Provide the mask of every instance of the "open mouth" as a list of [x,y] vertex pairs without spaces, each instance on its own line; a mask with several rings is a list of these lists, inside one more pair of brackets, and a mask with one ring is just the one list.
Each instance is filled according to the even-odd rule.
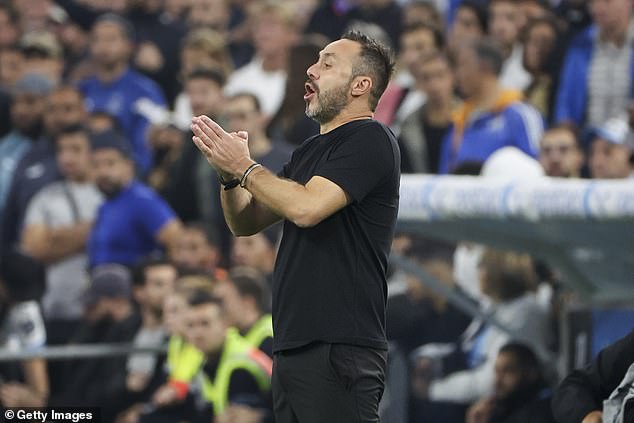
[[305,89],[304,100],[307,101],[311,99],[316,93],[316,89],[312,86],[312,84],[308,82],[306,82],[305,85]]

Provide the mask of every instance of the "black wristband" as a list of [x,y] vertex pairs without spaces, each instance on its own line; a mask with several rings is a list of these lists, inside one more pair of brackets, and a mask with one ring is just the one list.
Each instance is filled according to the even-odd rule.
[[219,183],[223,186],[225,191],[230,190],[240,185],[240,179],[236,178],[234,178],[228,181],[225,181],[219,173],[218,175],[218,179]]

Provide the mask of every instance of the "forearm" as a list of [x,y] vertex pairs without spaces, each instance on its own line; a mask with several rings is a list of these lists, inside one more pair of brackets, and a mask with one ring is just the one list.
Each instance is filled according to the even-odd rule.
[[259,167],[248,178],[245,186],[257,203],[262,205],[281,218],[288,220],[301,227],[308,227],[313,226],[326,216],[320,216],[318,206],[319,196],[312,194],[308,191],[307,187],[291,180],[280,178],[273,174],[265,168]]
[[25,381],[30,390],[37,394],[40,398],[45,399],[48,397],[49,391],[49,383],[45,360],[41,358],[24,361],[22,364],[25,377]]
[[68,256],[78,253],[84,249],[91,227],[90,223],[79,223],[79,224],[69,227],[54,229],[50,230],[49,241],[49,247],[46,253],[47,261],[52,262],[65,258]]

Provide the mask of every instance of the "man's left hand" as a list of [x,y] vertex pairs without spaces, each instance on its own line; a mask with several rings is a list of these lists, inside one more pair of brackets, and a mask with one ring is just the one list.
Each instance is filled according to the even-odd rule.
[[193,117],[192,124],[192,130],[194,134],[193,141],[209,162],[213,166],[224,175],[228,174],[234,177],[240,178],[244,172],[253,162],[249,154],[247,134],[245,132],[237,133],[228,133],[215,122],[206,116]]

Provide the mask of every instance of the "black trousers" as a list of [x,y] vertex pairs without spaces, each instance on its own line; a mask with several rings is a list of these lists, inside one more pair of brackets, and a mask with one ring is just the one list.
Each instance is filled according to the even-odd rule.
[[274,357],[272,385],[274,408],[276,423],[380,423],[378,408],[384,389],[387,352],[364,347],[342,344],[315,343],[301,348],[276,353]]

